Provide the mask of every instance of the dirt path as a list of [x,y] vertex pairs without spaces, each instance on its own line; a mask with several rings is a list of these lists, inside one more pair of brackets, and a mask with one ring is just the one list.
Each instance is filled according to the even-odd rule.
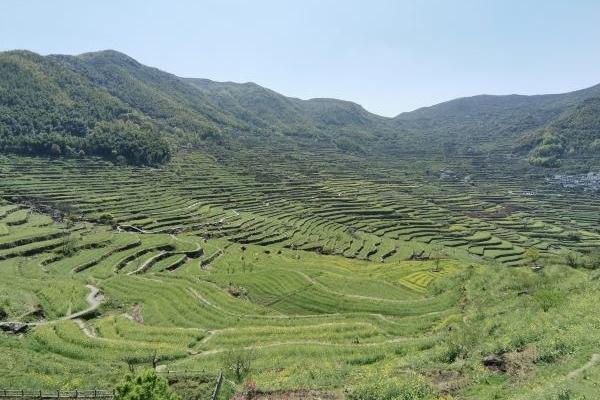
[[96,333],[93,328],[92,328],[85,323],[82,319],[75,319],[74,321],[81,331],[87,336],[91,338],[95,338],[97,337]]
[[318,287],[322,290],[336,296],[352,298],[364,300],[378,301],[383,302],[397,304],[409,304],[421,301],[426,298],[420,297],[414,299],[406,300],[400,300],[383,298],[360,295],[343,293],[333,290],[311,277],[307,274],[303,272],[299,271],[294,271],[301,275],[309,282],[313,285]]
[[90,284],[86,285],[90,292],[85,299],[89,306],[89,307],[83,310],[74,313],[70,313],[60,318],[52,320],[47,320],[35,322],[26,323],[22,323],[18,321],[8,322],[4,322],[0,325],[17,324],[23,324],[31,327],[36,326],[51,324],[62,321],[79,319],[89,314],[94,312],[100,305],[104,299],[100,292],[100,289]]
[[[202,303],[219,311],[220,312],[239,318],[273,319],[301,319],[324,318],[333,318],[343,316],[343,313],[306,314],[300,315],[291,315],[281,314],[277,315],[247,314],[241,314],[232,312],[212,303],[205,298],[195,289],[191,287],[187,287],[191,295]],[[373,313],[364,313],[366,314],[379,319],[387,323],[400,326],[401,322],[393,321],[383,314]],[[421,316],[437,315],[445,312],[443,311],[434,311],[418,315]],[[224,290],[213,282],[204,281],[204,283],[208,284],[219,290]]]
[[[119,232],[131,232],[131,230],[132,230],[138,233],[145,234],[150,234],[155,232],[148,231],[142,228],[137,227],[133,225],[123,224],[125,225],[118,225],[116,229],[118,233]],[[130,231],[127,230],[129,229]]]
[[223,223],[229,219],[231,219],[240,215],[236,210],[231,210],[234,214],[234,215],[221,218],[218,222],[222,224]]
[[76,319],[84,316],[95,311],[100,305],[105,298],[100,294],[100,289],[90,284],[85,286],[91,291],[86,297],[86,301],[89,306],[88,308],[78,312],[70,314],[66,316],[59,319],[59,320],[63,320]]
[[193,241],[189,240],[184,240],[180,238],[173,234],[170,234],[170,236],[174,241],[178,241],[182,243],[184,243],[191,244],[196,246],[194,250],[179,251],[183,254],[192,253],[197,252],[201,250],[201,244],[198,242]]
[[[245,350],[258,350],[268,348],[291,345],[310,345],[328,347],[346,347],[350,346],[363,347],[372,347],[384,344],[399,343],[414,340],[416,337],[399,337],[378,342],[360,343],[355,344],[345,343],[338,343],[324,342],[316,340],[297,340],[277,342],[270,343],[259,345],[254,345],[242,347]],[[203,351],[197,354],[192,355],[192,357],[203,357],[215,354],[219,354],[229,350],[221,348],[219,349],[214,349]],[[214,331],[212,335],[208,337],[205,343],[218,332]]]
[[572,379],[580,375],[588,369],[589,369],[596,365],[596,364],[600,362],[600,353],[594,353],[593,355],[592,353],[590,360],[579,368],[572,371],[567,375],[567,379]]

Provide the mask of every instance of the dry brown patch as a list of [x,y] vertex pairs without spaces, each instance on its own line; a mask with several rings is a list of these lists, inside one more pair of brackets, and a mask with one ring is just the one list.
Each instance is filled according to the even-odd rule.
[[527,348],[521,351],[517,351],[506,353],[504,356],[506,367],[506,373],[515,379],[522,380],[530,374],[534,367],[535,361],[537,356],[534,348]]
[[440,370],[436,370],[430,371],[425,374],[430,380],[432,385],[442,394],[449,394],[458,390],[465,387],[468,383],[468,379],[461,372],[453,370]]
[[141,310],[141,305],[139,304],[134,304],[133,308],[132,306],[131,316],[133,320],[141,324],[145,323],[144,322]]

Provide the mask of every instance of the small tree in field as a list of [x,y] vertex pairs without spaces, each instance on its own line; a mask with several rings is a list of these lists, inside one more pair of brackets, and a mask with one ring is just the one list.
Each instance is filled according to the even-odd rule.
[[433,250],[431,254],[431,257],[433,261],[433,265],[432,272],[440,272],[441,270],[441,261],[446,255],[444,249],[440,246],[436,246]]
[[158,376],[153,370],[147,369],[136,374],[127,375],[122,383],[116,387],[114,400],[180,400],[179,396],[170,388],[166,379]]
[[242,349],[233,349],[224,353],[222,361],[223,361],[223,370],[231,372],[234,378],[237,382],[241,382],[250,372],[254,356],[251,351]]
[[578,255],[574,252],[568,252],[565,256],[565,261],[568,266],[572,268],[577,268],[579,265],[579,259]]
[[528,260],[531,264],[532,267],[537,268],[540,266],[538,264],[541,257],[539,251],[534,248],[530,248],[526,251],[525,255]]

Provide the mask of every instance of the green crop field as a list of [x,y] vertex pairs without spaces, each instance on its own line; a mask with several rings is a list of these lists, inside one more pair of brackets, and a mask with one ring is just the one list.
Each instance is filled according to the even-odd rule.
[[[102,160],[45,159],[14,156],[0,157],[0,305],[3,323],[23,322],[23,333],[0,333],[0,387],[41,389],[110,388],[130,369],[155,365],[158,371],[202,371],[211,377],[224,370],[226,381],[222,396],[237,390],[249,381],[262,391],[277,393],[311,390],[340,397],[369,383],[399,382],[409,390],[443,398],[554,398],[562,393],[595,394],[600,372],[594,361],[600,348],[600,319],[594,311],[600,282],[595,271],[582,267],[600,246],[600,203],[593,193],[559,191],[539,176],[516,173],[523,165],[476,167],[463,159],[364,159],[325,152],[298,155],[294,164],[271,154],[241,153],[235,162],[195,154],[181,155],[161,168],[116,167]],[[253,360],[243,383],[229,372],[225,359],[235,352]],[[463,179],[441,180],[438,170],[451,167]],[[501,358],[499,365],[487,366],[481,361],[490,354]]]

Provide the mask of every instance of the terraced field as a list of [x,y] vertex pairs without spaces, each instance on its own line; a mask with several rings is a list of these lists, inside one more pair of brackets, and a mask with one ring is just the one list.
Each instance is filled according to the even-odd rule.
[[[437,351],[446,328],[465,317],[461,291],[440,289],[473,268],[528,266],[533,248],[543,258],[600,247],[600,204],[591,194],[558,192],[538,176],[511,175],[515,171],[476,167],[460,160],[371,160],[327,154],[296,156],[294,162],[255,152],[230,163],[199,154],[184,155],[162,169],[119,168],[102,161],[5,157],[0,159],[0,300],[5,328],[18,321],[24,334],[1,334],[0,387],[87,388],[111,386],[133,365],[147,365],[154,356],[160,369],[219,371],[224,353],[236,348],[254,353],[253,378],[258,386],[269,390],[316,389],[337,390],[368,367],[391,359],[407,366],[423,355]],[[453,168],[455,179],[440,179],[439,170]]]

